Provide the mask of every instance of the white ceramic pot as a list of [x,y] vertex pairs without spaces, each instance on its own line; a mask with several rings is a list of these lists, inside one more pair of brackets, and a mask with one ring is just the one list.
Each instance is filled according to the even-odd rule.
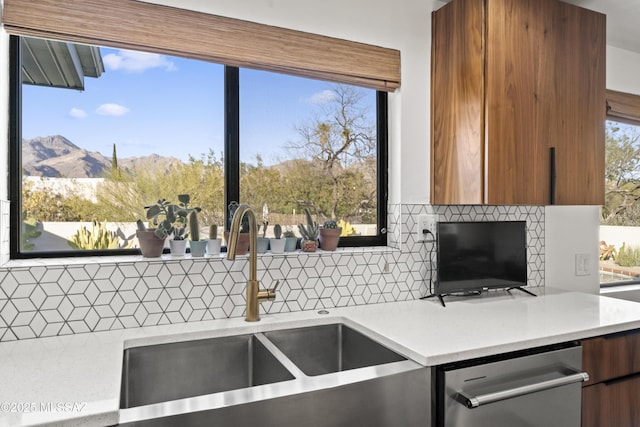
[[284,252],[286,241],[286,239],[282,238],[281,239],[271,238],[270,240],[270,244],[271,252],[274,254],[279,254]]
[[186,247],[187,241],[185,240],[178,240],[170,239],[169,241],[171,254],[174,256],[184,256],[186,252]]
[[216,239],[209,239],[207,242],[207,248],[206,250],[208,255],[213,256],[218,255],[220,254],[221,244],[222,239],[218,238]]

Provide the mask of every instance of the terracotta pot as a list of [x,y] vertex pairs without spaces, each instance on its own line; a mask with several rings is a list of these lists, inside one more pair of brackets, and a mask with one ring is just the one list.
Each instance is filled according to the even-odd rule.
[[327,251],[335,251],[338,245],[339,240],[342,229],[340,227],[333,229],[320,228],[319,232],[320,249]]
[[307,240],[303,239],[301,243],[301,248],[303,252],[316,252],[317,248],[318,242],[314,240]]
[[156,229],[150,229],[143,231],[137,230],[136,233],[140,247],[141,252],[143,257],[151,258],[156,257],[161,257],[164,247],[165,239],[158,238],[154,233]]
[[186,252],[186,247],[187,241],[185,240],[179,240],[171,239],[169,241],[171,254],[174,256],[184,256]]
[[[250,237],[249,239],[250,233],[240,233],[236,250],[236,255],[244,255],[248,253],[249,249]],[[225,231],[224,234],[224,238],[226,243],[228,247],[229,241],[229,232]]]

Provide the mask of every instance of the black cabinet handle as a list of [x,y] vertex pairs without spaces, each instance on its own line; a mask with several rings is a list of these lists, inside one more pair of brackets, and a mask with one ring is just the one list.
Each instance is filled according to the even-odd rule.
[[556,187],[556,158],[555,147],[550,147],[550,205],[555,205]]

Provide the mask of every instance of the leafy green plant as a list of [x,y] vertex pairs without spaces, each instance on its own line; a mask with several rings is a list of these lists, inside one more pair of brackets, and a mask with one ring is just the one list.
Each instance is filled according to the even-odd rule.
[[629,246],[628,248],[624,242],[617,253],[616,263],[621,266],[627,267],[636,266],[640,266],[640,247],[634,246]]
[[312,216],[308,208],[304,208],[307,224],[308,225],[299,224],[298,227],[300,233],[305,240],[309,240],[314,241],[318,239],[319,233],[319,227],[317,222],[313,220]]
[[125,240],[124,244],[121,245],[120,241],[121,239],[117,232],[107,230],[106,224],[93,220],[91,230],[84,226],[79,229],[71,238],[69,244],[72,248],[82,250],[102,250],[107,249],[130,248],[133,242]]
[[23,211],[21,215],[22,217],[22,225],[23,229],[21,235],[21,249],[27,251],[33,250],[36,245],[29,240],[39,237],[41,235],[41,231],[37,230],[37,225],[38,221],[32,217],[27,217],[27,212]]
[[165,238],[172,234],[174,240],[183,240],[187,238],[188,234],[186,233],[187,225],[187,216],[193,211],[200,212],[201,208],[199,207],[190,208],[190,194],[178,194],[179,205],[175,205],[165,199],[159,199],[155,205],[145,206],[147,219],[151,221],[156,228],[154,234],[159,238]]

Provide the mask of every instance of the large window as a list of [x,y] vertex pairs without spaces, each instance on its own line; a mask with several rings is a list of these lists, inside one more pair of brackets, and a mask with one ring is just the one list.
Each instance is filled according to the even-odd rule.
[[12,257],[28,257],[136,253],[135,220],[146,217],[144,207],[164,198],[177,204],[179,194],[190,194],[192,206],[201,206],[202,227],[225,224],[228,214],[226,205],[233,200],[251,204],[260,219],[269,220],[270,230],[277,223],[296,232],[304,208],[309,208],[320,222],[329,218],[344,222],[351,234],[340,239],[344,246],[386,244],[386,94],[359,87],[233,67],[165,55],[12,36],[12,196],[13,216]]

